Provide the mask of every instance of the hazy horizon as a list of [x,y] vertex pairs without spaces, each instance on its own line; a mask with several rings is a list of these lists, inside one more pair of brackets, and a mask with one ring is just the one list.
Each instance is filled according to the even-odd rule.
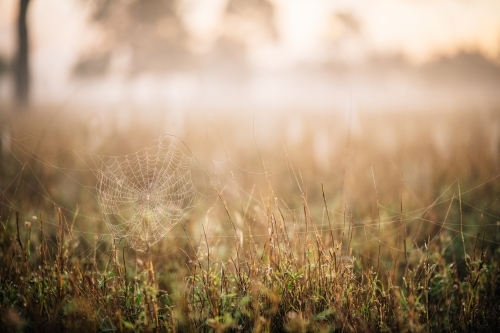
[[[500,4],[494,1],[458,2],[451,1],[421,2],[384,0],[375,4],[365,4],[360,1],[264,1],[244,2],[223,0],[203,1],[187,0],[179,1],[147,22],[128,17],[134,2],[116,2],[111,14],[97,14],[96,4],[84,1],[34,1],[29,8],[28,17],[32,87],[32,104],[36,107],[59,105],[105,111],[109,110],[179,112],[326,112],[343,113],[349,108],[355,108],[357,112],[430,112],[455,110],[490,111],[500,106],[497,90],[500,85],[500,23],[494,14],[500,11]],[[0,56],[9,68],[15,53],[17,0],[0,1]],[[12,107],[13,84],[9,71],[0,76],[0,98],[3,109]],[[136,14],[147,18],[151,13],[135,10]],[[166,43],[164,47],[157,46],[158,41]]]

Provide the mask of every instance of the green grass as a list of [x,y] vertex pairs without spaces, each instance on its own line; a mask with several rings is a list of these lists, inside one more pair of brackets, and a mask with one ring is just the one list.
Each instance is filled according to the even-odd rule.
[[[343,144],[328,157],[329,168],[322,167],[311,154],[313,135],[326,120],[306,122],[306,137],[294,146],[274,138],[261,142],[258,135],[239,141],[244,123],[218,122],[202,131],[191,121],[185,140],[207,171],[193,165],[193,182],[206,197],[164,239],[142,254],[127,247],[124,242],[107,235],[95,198],[84,187],[95,185],[95,179],[84,169],[90,165],[74,153],[85,150],[91,136],[76,120],[63,128],[54,124],[46,128],[34,117],[11,122],[13,146],[2,162],[0,223],[0,310],[2,331],[151,331],[256,332],[431,331],[495,331],[500,325],[500,243],[498,226],[500,185],[497,157],[491,154],[484,128],[467,117],[462,121],[442,120],[456,133],[470,133],[454,137],[447,149],[450,156],[444,156],[424,134],[429,122],[414,116],[417,138],[402,130],[396,133],[399,146],[389,152],[380,147],[374,128],[384,128],[381,119],[366,119],[365,133],[352,137],[348,146]],[[119,154],[136,150],[149,143],[153,126],[136,127],[134,140],[121,139],[117,130],[96,151]],[[406,126],[401,120],[393,121],[396,129]]]

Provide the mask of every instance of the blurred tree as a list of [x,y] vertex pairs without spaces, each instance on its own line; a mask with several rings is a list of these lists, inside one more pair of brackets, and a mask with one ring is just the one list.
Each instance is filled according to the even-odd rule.
[[[105,74],[119,62],[122,69],[132,76],[141,72],[152,72],[181,71],[200,65],[200,57],[192,50],[190,30],[186,27],[182,16],[183,0],[95,0],[91,19],[103,29],[105,36],[104,41],[82,56],[74,67],[74,74],[78,76],[96,76]],[[224,13],[215,32],[215,42],[208,51],[209,57],[212,61],[201,61],[206,65],[235,64],[239,66],[244,63],[245,52],[255,40],[266,38],[275,38],[274,17],[273,4],[268,0],[228,0]]]
[[19,0],[20,7],[18,21],[18,48],[16,57],[15,74],[15,93],[16,101],[19,106],[26,106],[29,101],[29,77],[28,54],[28,33],[26,21],[28,7],[30,0]]
[[120,57],[119,52],[128,54],[123,58],[127,58],[126,70],[128,75],[134,75],[141,72],[160,72],[188,67],[192,57],[187,46],[189,34],[179,15],[177,1],[173,0],[150,0],[134,1],[98,0],[94,3],[92,20],[102,28],[105,36],[103,43],[83,56],[74,67],[74,74],[82,76],[104,75],[113,65],[113,60]]
[[0,77],[8,72],[8,63],[6,59],[0,53]]
[[[234,28],[247,27],[250,31],[247,30],[239,32],[250,32],[254,34],[258,34],[257,38],[274,39],[277,37],[276,28],[274,22],[274,6],[270,0],[229,0],[226,10],[226,18],[236,20]],[[239,37],[242,41],[255,36],[241,35]]]
[[226,7],[225,12],[220,23],[219,35],[214,46],[214,51],[226,65],[232,64],[236,66],[245,64],[246,52],[253,46],[260,43],[273,42],[277,39],[277,34],[275,25],[274,6],[270,0],[229,0]]

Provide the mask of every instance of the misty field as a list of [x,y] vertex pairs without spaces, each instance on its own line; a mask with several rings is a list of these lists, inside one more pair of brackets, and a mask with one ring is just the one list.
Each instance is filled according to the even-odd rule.
[[463,331],[494,332],[500,325],[500,115],[496,113],[405,114],[348,116],[300,113],[281,115],[188,115],[180,132],[166,138],[177,146],[164,143],[163,119],[130,118],[126,124],[114,117],[105,118],[74,112],[52,113],[45,110],[1,119],[0,206],[0,331],[83,331],[150,331],[255,332]]

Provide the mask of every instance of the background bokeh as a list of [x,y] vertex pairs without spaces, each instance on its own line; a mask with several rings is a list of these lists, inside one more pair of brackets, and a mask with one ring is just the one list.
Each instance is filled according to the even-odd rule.
[[[266,187],[261,162],[261,156],[285,200],[294,188],[289,166],[295,165],[305,189],[310,187],[309,197],[321,203],[319,184],[323,182],[338,208],[360,206],[373,191],[372,169],[380,180],[381,196],[394,203],[398,202],[402,173],[415,209],[427,206],[458,178],[470,188],[497,177],[500,147],[500,21],[497,17],[500,5],[497,1],[403,1],[387,0],[368,3],[363,1],[243,0],[180,1],[30,0],[27,12],[29,88],[28,100],[21,104],[15,98],[18,45],[17,25],[21,1],[1,0],[0,5],[0,113],[2,129],[2,155],[6,160],[27,134],[34,140],[32,154],[46,151],[54,166],[62,168],[77,162],[49,153],[60,143],[71,151],[117,155],[137,151],[166,132],[181,137],[211,174],[218,179],[220,188],[239,186],[249,192],[256,183]],[[14,176],[24,160],[20,159],[8,166]],[[48,178],[43,186],[53,186],[55,197],[63,194]],[[5,187],[12,180],[5,176]],[[490,189],[487,196],[498,193]],[[60,186],[69,186],[66,179]]]
[[[31,86],[30,100],[33,107],[47,106],[101,112],[117,112],[122,116],[132,113],[166,114],[181,126],[183,117],[192,112],[260,113],[309,112],[345,113],[351,108],[355,113],[380,112],[428,112],[463,111],[484,112],[498,107],[500,80],[500,22],[497,16],[500,4],[493,0],[467,1],[403,1],[387,0],[368,3],[363,1],[243,0],[114,1],[100,0],[31,0],[27,16]],[[13,106],[13,75],[17,45],[16,24],[19,11],[18,0],[1,0],[0,5],[0,103],[3,110]]]

